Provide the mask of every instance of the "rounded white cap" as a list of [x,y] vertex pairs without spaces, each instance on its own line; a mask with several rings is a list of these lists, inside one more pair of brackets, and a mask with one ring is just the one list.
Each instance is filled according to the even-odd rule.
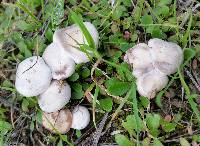
[[153,70],[149,72],[144,74],[144,75],[138,78],[137,79],[137,83],[136,81],[137,87],[137,89],[140,95],[143,96],[150,98],[148,99],[154,98],[157,92],[161,90],[167,85],[168,81],[168,77],[164,74],[157,70]]
[[72,117],[73,117],[71,128],[75,129],[80,130],[84,129],[89,124],[90,120],[90,114],[87,108],[83,106],[77,106],[73,109],[72,113]]
[[45,50],[42,57],[43,57],[45,61],[51,69],[52,73],[53,79],[62,80],[60,79],[65,79],[67,78],[73,74],[75,70],[75,62],[73,60],[66,51],[65,51],[59,46],[54,43],[51,43]]
[[46,91],[39,96],[38,103],[40,107],[43,111],[48,112],[48,113],[57,111],[64,107],[69,101],[71,97],[71,90],[70,86],[66,83],[61,83],[58,81],[54,80]]
[[52,77],[50,68],[47,66],[42,58],[38,56],[33,56],[31,57],[26,59],[21,62],[18,66],[16,74],[16,78],[15,85],[18,92],[23,95],[28,97],[35,96],[39,95],[40,94],[46,90],[49,87]]
[[[56,30],[54,33],[53,38],[53,42],[57,44],[63,48],[77,64],[81,63],[85,63],[89,61],[87,54],[80,50],[80,48],[79,44],[88,44],[88,43],[82,32],[78,26],[74,24],[74,25],[61,29]],[[97,30],[94,25],[89,22],[84,22],[84,24],[88,30],[92,37],[96,46],[98,46],[99,39],[99,35]],[[89,50],[88,54],[91,55],[91,53]]]
[[133,69],[133,75],[136,77],[142,76],[142,75],[150,70],[151,70],[152,66],[152,62],[153,62],[151,54],[150,49],[147,45],[143,43],[140,43],[138,44],[132,48],[128,50],[127,51],[124,57],[124,59],[127,63],[131,65]]
[[162,72],[167,75],[169,75],[175,73],[183,61],[183,52],[181,48],[181,47],[176,44],[171,42],[167,42],[163,40],[156,38],[152,39],[150,39],[148,43],[148,46],[151,47],[154,58],[154,66]]

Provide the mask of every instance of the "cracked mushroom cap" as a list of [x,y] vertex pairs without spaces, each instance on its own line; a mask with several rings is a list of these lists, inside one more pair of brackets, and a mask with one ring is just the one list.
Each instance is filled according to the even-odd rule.
[[90,114],[87,108],[83,106],[77,106],[73,109],[72,114],[73,118],[71,128],[79,130],[81,130],[85,128],[86,128],[90,121]]
[[65,106],[69,101],[71,97],[71,89],[69,85],[65,82],[66,83],[60,83],[59,81],[55,80],[53,80],[48,89],[39,96],[38,103],[41,109],[46,112],[50,113],[51,112],[55,112],[59,110]]
[[[84,35],[78,26],[74,24],[74,25],[66,27],[66,28],[56,30],[54,33],[53,38],[53,42],[57,44],[63,48],[71,57],[77,64],[81,63],[85,63],[89,61],[89,59],[85,52],[80,51],[79,43],[80,44],[88,44],[86,39],[84,36]],[[96,46],[98,46],[99,39],[99,35],[97,30],[94,25],[89,22],[84,22],[85,25],[92,37]],[[90,52],[87,53],[91,54]]]
[[18,92],[23,95],[27,97],[36,96],[40,94],[46,90],[49,87],[52,77],[50,68],[47,66],[42,58],[38,56],[33,56],[24,60],[19,64],[17,69],[16,76],[15,86]]
[[51,113],[49,113],[43,112],[42,117],[42,123],[43,127],[54,133],[58,133],[58,132],[62,134],[67,133],[70,129],[72,122],[72,115],[69,109],[62,109],[62,110]]
[[153,70],[149,72],[144,74],[141,77],[137,78],[137,82],[136,83],[137,85],[137,89],[140,95],[143,96],[148,97],[150,99],[154,98],[157,92],[161,90],[167,85],[168,81],[168,77],[164,74],[161,72],[157,70]]
[[165,41],[160,39],[154,38],[155,39],[150,39],[148,42],[148,46],[151,47],[152,53],[153,54],[154,66],[162,72],[167,75],[168,75],[172,74],[176,72],[178,67],[180,66],[183,60],[183,52],[181,48],[181,47],[174,43]]
[[62,80],[60,79],[65,79],[72,75],[74,73],[75,69],[75,63],[71,57],[70,57],[66,51],[65,51],[59,46],[54,43],[51,43],[45,50],[42,57],[43,57],[45,61],[48,65],[50,68],[52,72],[53,79]]

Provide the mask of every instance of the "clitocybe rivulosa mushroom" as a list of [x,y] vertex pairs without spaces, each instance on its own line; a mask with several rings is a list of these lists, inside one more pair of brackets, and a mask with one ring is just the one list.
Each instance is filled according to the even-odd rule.
[[43,57],[45,61],[51,69],[52,73],[53,79],[62,80],[60,79],[65,79],[67,78],[73,74],[75,70],[75,62],[73,60],[66,51],[65,51],[59,46],[54,43],[51,43],[45,50],[42,57]]
[[57,133],[58,132],[62,134],[67,133],[70,129],[72,122],[72,115],[70,111],[71,110],[66,109],[62,109],[62,110],[51,113],[49,113],[43,112],[42,117],[42,124],[45,128],[54,133]]
[[42,93],[39,97],[38,102],[40,107],[43,111],[48,112],[48,113],[57,111],[64,107],[69,101],[71,97],[71,89],[69,85],[65,82],[66,83],[61,83],[58,81],[54,80],[45,92]]
[[183,52],[181,48],[176,44],[171,42],[167,42],[163,40],[155,38],[149,40],[148,45],[141,43],[128,50],[125,55],[124,60],[132,66],[133,70],[133,74],[137,79],[137,89],[140,94],[140,95],[145,96],[149,98],[154,98],[156,94],[157,91],[159,91],[165,87],[168,82],[168,77],[166,76],[176,72],[177,69],[181,64],[183,60]]
[[72,122],[71,128],[78,129],[76,130],[81,130],[85,128],[89,124],[90,120],[90,114],[87,108],[83,106],[79,106],[81,105],[77,106],[73,109],[72,114],[73,119]]
[[155,68],[156,68],[160,71],[167,75],[168,75],[172,74],[176,72],[178,68],[181,64],[183,60],[183,52],[181,48],[181,47],[176,44],[171,42],[167,42],[163,40],[155,38],[154,39],[150,39],[148,42],[148,46],[152,49],[151,50]]
[[[71,57],[77,64],[82,63],[88,62],[89,60],[87,54],[80,50],[80,44],[88,44],[88,43],[84,35],[79,27],[75,23],[74,25],[66,27],[66,28],[59,29],[54,32],[53,39],[53,43],[55,43],[59,46],[63,48]],[[93,39],[96,46],[98,46],[99,39],[99,35],[94,25],[89,22],[84,22],[84,24],[87,29],[91,35]],[[88,54],[91,54],[91,52],[88,52]]]
[[153,61],[151,56],[150,49],[148,45],[144,43],[140,43],[138,44],[132,48],[128,50],[127,51],[125,57],[124,55],[124,60],[130,64],[134,70],[133,71],[133,75],[137,77],[139,77],[143,75],[145,73],[151,70],[152,68],[152,61]]
[[168,81],[168,77],[164,74],[156,70],[153,70],[144,74],[140,77],[137,78],[137,83],[136,81],[137,87],[137,89],[140,95],[150,98],[154,98],[157,92],[158,91],[159,91],[165,87],[167,85]]
[[18,66],[16,74],[16,78],[15,85],[18,92],[23,95],[28,97],[35,96],[39,95],[40,94],[46,90],[49,87],[52,77],[50,68],[47,66],[42,58],[38,56],[32,56],[22,61]]

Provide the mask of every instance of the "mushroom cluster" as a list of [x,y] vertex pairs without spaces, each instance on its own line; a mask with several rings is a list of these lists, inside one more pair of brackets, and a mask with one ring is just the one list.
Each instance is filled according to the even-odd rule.
[[150,99],[155,97],[156,93],[161,90],[167,85],[168,81],[168,75],[175,73],[178,68],[181,64],[183,60],[183,52],[181,48],[181,47],[174,43],[165,41],[157,38],[153,38],[155,39],[149,39],[148,44],[142,43],[140,43],[135,46],[127,51],[125,57],[124,55],[124,60],[129,64],[130,64],[133,70],[133,74],[137,79],[137,89],[140,95],[143,96],[150,98]]
[[[88,44],[86,39],[80,28],[76,24],[68,27],[56,30],[53,36],[53,42],[49,45],[48,45],[43,54],[42,57],[37,56],[33,56],[22,61],[18,66],[16,74],[16,80],[15,85],[18,92],[24,96],[29,97],[38,96],[38,103],[43,112],[42,118],[43,122],[42,123],[44,127],[52,132],[57,133],[55,132],[66,133],[71,128],[80,130],[85,128],[89,124],[90,120],[90,114],[87,108],[83,106],[76,106],[71,113],[69,109],[65,109],[64,107],[69,101],[71,97],[71,89],[67,82],[63,80],[71,76],[75,71],[75,64],[84,63],[89,62],[89,56],[92,56],[92,52],[84,52],[80,50],[80,45],[84,44]],[[99,39],[99,34],[94,25],[89,22],[84,22],[85,27],[86,27],[93,38],[93,39],[97,48]]]

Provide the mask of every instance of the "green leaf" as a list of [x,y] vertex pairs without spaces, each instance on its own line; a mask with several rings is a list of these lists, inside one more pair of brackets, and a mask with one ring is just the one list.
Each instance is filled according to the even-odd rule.
[[115,10],[112,16],[113,19],[116,20],[123,16],[124,12],[126,11],[126,7],[121,5],[119,5]]
[[76,130],[76,134],[77,138],[80,138],[82,134],[80,130]]
[[74,82],[78,80],[79,78],[79,74],[77,73],[75,73],[71,75],[68,79],[70,81]]
[[146,14],[147,15],[142,16],[141,20],[141,24],[147,25],[148,24],[153,24],[153,21],[151,16]]
[[156,138],[155,140],[154,138],[153,146],[163,146],[163,144]]
[[150,101],[147,97],[141,96],[140,99],[141,102],[144,107],[147,108],[149,106],[150,102]]
[[194,49],[190,48],[185,48],[184,51],[184,60],[187,62],[193,58],[194,56],[195,58],[196,52]]
[[180,142],[181,146],[190,146],[189,142],[184,138],[180,138]]
[[26,42],[20,41],[22,42],[18,42],[17,45],[17,46],[22,54],[26,57],[25,58],[31,57],[32,55],[31,51],[28,49],[26,44],[24,43]]
[[75,84],[71,84],[73,85],[71,86],[74,91],[73,93],[72,91],[72,98],[75,99],[81,99],[83,97],[84,93],[82,89],[82,85],[79,83],[73,83]]
[[35,24],[29,22],[29,23],[26,22],[22,20],[21,20],[17,22],[16,25],[17,28],[23,31],[33,31],[39,27]]
[[175,130],[176,126],[176,124],[174,123],[164,122],[162,125],[163,130],[166,132],[171,132]]
[[22,105],[21,104],[22,108],[23,111],[28,111],[29,102],[28,101],[26,98],[23,98]]
[[142,146],[150,146],[151,140],[151,138],[147,137],[142,141]]
[[[134,130],[142,131],[141,130],[143,126],[142,123],[142,121],[139,117],[139,123],[136,122],[136,120],[135,115],[129,115],[126,117],[126,121],[124,122],[122,122],[122,126],[132,135],[134,134]],[[138,128],[137,126],[138,124]]]
[[124,94],[129,90],[130,86],[131,85],[127,82],[123,82],[113,77],[114,78],[112,78],[106,82],[106,86],[108,90],[109,93],[114,95],[116,96],[120,96]]
[[146,120],[148,128],[151,129],[157,129],[160,125],[160,118],[161,120],[160,115],[156,114],[147,114]]
[[42,111],[40,110],[38,110],[36,116],[36,121],[41,124],[42,124]]
[[10,130],[12,129],[12,125],[9,123],[5,121],[0,120],[0,129],[1,133],[6,133]]
[[90,70],[88,68],[84,68],[81,73],[82,77],[85,78],[89,77],[90,75]]
[[57,145],[58,146],[63,146],[62,139],[60,139]]
[[45,33],[45,36],[49,42],[52,42],[53,40],[53,33],[51,29],[49,27]]
[[160,6],[167,5],[172,3],[172,0],[159,0],[161,1],[157,4]]
[[129,142],[128,138],[123,135],[119,134],[118,134],[116,135],[115,136],[115,140],[117,143],[118,144],[121,146],[134,146],[134,145],[130,140]]
[[51,16],[53,27],[55,25],[59,25],[61,23],[64,16],[64,0],[57,0],[55,4],[55,6],[52,12]]
[[113,111],[112,110],[113,102],[112,103],[112,98],[108,98],[110,97],[102,99],[99,100],[100,104],[100,107],[107,112]]
[[162,29],[161,29],[158,27],[154,27],[151,33],[152,37],[157,38],[161,38],[162,39],[166,37],[166,35],[167,34],[163,33]]

